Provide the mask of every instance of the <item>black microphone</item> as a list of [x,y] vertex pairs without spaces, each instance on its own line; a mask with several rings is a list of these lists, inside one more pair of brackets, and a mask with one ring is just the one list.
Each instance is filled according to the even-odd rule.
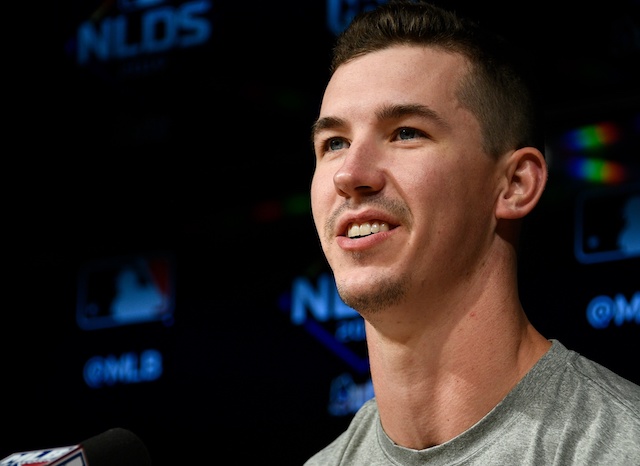
[[132,432],[122,428],[112,428],[104,432],[89,438],[76,445],[15,453],[8,456],[0,461],[0,466],[133,466],[151,466],[151,460],[148,450],[139,437]]
[[84,450],[88,464],[88,466],[151,466],[151,461],[149,453],[146,446],[137,435],[130,431],[122,428],[112,428],[102,433],[92,437],[84,441],[80,444]]

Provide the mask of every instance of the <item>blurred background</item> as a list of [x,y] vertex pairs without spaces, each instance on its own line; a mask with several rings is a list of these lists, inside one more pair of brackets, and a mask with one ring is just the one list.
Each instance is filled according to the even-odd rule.
[[[21,32],[5,61],[7,115],[4,181],[5,293],[0,361],[6,419],[0,446],[0,458],[19,451],[74,444],[115,426],[132,430],[146,443],[156,466],[206,461],[222,451],[247,464],[267,458],[281,465],[300,465],[346,427],[356,409],[372,395],[361,319],[338,298],[310,217],[308,190],[314,164],[309,135],[328,75],[329,52],[334,39],[354,14],[383,1],[329,0],[297,1],[139,0],[54,1],[21,15]],[[597,5],[562,7],[551,1],[520,3],[453,1],[434,2],[475,17],[528,49],[545,80],[550,181],[541,203],[527,223],[520,267],[522,300],[529,315],[542,332],[640,384],[640,334],[640,1],[616,0]]]

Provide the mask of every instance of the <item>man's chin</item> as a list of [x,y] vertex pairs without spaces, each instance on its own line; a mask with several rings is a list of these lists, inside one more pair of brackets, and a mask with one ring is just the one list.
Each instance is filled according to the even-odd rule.
[[342,278],[336,277],[336,284],[338,293],[345,304],[362,314],[378,312],[382,309],[395,305],[399,302],[404,299],[407,287],[407,281],[397,277],[393,279],[386,277],[375,277],[364,274],[359,275],[361,276]]

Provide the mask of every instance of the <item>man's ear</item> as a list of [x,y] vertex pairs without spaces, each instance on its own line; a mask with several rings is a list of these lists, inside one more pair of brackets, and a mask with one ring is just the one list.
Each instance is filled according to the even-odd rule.
[[534,147],[525,147],[515,151],[506,159],[504,167],[504,187],[496,204],[496,218],[501,219],[515,219],[524,217],[533,209],[540,199],[546,185],[548,174],[546,161],[542,153]]

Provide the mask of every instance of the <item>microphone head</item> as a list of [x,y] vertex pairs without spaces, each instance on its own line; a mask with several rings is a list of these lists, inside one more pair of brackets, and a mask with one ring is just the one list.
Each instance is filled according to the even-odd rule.
[[117,428],[112,428],[102,433],[81,442],[89,466],[151,466],[151,459],[147,448],[138,436],[130,431],[119,427]]

